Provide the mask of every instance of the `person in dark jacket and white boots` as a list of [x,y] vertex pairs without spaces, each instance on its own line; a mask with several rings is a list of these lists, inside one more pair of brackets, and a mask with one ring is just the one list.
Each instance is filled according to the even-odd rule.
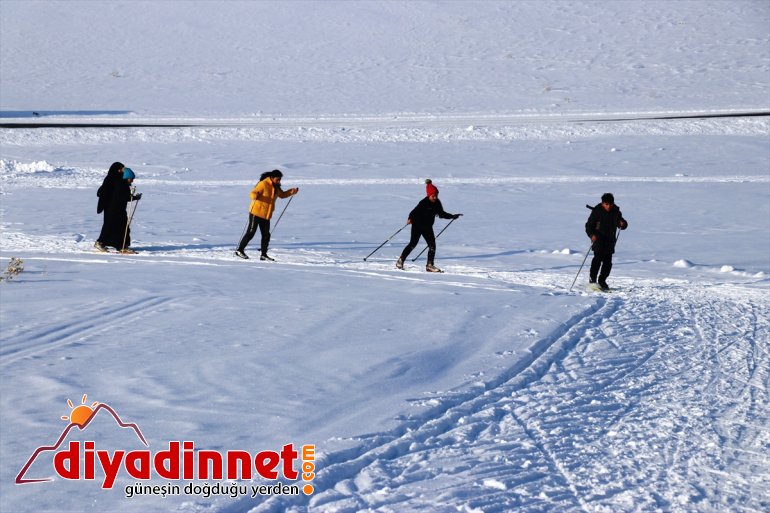
[[445,212],[438,196],[439,191],[430,179],[426,179],[426,196],[409,214],[407,224],[411,224],[411,236],[410,241],[403,251],[396,264],[397,269],[403,269],[405,259],[418,244],[420,237],[424,238],[428,246],[428,251],[426,271],[431,272],[443,272],[433,264],[436,251],[436,245],[433,227],[436,216],[446,219],[458,219],[463,214],[450,214]]
[[591,213],[585,225],[585,231],[591,239],[594,256],[591,263],[589,277],[589,283],[596,283],[604,291],[610,290],[606,281],[612,268],[612,255],[614,254],[617,237],[617,229],[624,230],[628,227],[628,223],[623,217],[619,207],[615,205],[613,193],[605,193],[601,198],[601,202],[592,208]]

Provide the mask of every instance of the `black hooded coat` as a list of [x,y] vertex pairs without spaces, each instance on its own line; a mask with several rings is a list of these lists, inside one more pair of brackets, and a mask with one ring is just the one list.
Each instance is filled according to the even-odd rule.
[[128,219],[126,208],[127,204],[132,200],[132,196],[129,183],[122,178],[122,171],[118,172],[110,172],[97,192],[99,198],[96,212],[104,211],[104,222],[98,240],[105,246],[110,246],[119,249],[131,246],[130,230],[126,231]]
[[596,240],[592,246],[595,253],[613,254],[615,250],[617,228],[626,229],[628,225],[627,221],[623,217],[618,205],[613,205],[608,212],[603,208],[601,202],[593,207],[585,226],[585,231],[589,237],[596,236]]

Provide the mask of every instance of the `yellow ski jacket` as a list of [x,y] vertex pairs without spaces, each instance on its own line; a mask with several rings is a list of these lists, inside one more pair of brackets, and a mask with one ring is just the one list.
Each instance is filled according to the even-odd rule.
[[268,177],[258,183],[250,193],[252,201],[250,211],[252,215],[265,219],[270,219],[273,213],[277,197],[286,198],[294,194],[293,192],[281,190],[280,185],[276,186],[272,183],[271,177]]

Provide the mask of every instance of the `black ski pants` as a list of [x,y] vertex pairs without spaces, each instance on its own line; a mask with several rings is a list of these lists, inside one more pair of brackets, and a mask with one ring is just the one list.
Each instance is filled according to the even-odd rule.
[[261,233],[261,254],[266,254],[269,245],[270,237],[270,220],[256,216],[250,213],[247,229],[237,249],[244,252],[246,247],[255,235],[258,227]]
[[598,249],[594,251],[594,256],[591,263],[589,278],[593,282],[597,281],[597,275],[599,283],[604,283],[609,276],[612,268],[612,264],[613,250]]
[[404,249],[400,257],[402,261],[404,261],[419,242],[420,237],[423,237],[428,246],[427,264],[433,265],[436,251],[436,241],[432,225],[419,225],[411,224],[411,237],[409,243]]

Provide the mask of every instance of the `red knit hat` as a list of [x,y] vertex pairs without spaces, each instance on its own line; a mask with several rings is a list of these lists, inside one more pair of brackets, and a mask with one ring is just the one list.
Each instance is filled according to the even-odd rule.
[[433,185],[431,179],[427,179],[425,180],[426,186],[426,194],[427,196],[438,195],[439,192],[437,186]]

